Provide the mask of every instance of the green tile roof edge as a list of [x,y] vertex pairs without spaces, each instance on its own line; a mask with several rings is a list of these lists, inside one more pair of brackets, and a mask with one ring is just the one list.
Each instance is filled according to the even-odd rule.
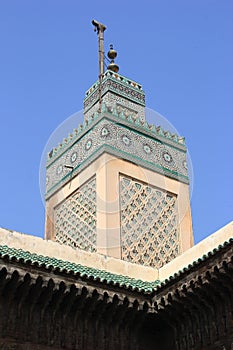
[[155,289],[157,291],[159,291],[159,289],[166,287],[169,283],[175,281],[178,277],[182,277],[184,274],[188,272],[192,269],[204,262],[208,259],[212,257],[217,253],[221,251],[229,246],[233,245],[233,238],[230,238],[230,239],[217,246],[217,247],[210,251],[205,254],[199,258],[195,260],[186,267],[183,268],[169,277],[170,278],[163,280],[165,281],[160,281]]
[[21,263],[35,265],[49,269],[57,270],[60,272],[64,272],[68,274],[77,275],[83,278],[93,280],[111,285],[113,285],[132,290],[145,293],[150,293],[159,285],[160,281],[157,280],[152,282],[142,281],[144,280],[137,279],[122,275],[115,274],[107,271],[85,266],[67,261],[58,259],[54,257],[50,257],[41,255],[20,249],[12,248],[5,245],[0,245],[0,258],[3,259],[8,257],[10,261],[15,260]]

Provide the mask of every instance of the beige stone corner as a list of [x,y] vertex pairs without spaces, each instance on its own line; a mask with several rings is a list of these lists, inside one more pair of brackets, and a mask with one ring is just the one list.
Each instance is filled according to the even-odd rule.
[[221,244],[233,237],[233,221],[228,224],[206,238],[191,248],[187,250],[182,254],[170,262],[159,269],[159,281],[163,281],[176,273],[194,262],[196,260],[200,258],[204,255],[216,248]]
[[0,245],[6,245],[12,248],[20,249],[41,255],[52,257],[63,260],[106,271],[113,273],[131,277],[131,278],[140,279],[146,281],[154,281],[158,279],[158,270],[148,267],[127,262],[113,257],[109,257],[96,253],[91,253],[78,249],[74,249],[68,246],[62,245],[56,242],[47,240],[37,237],[1,228],[0,229]]

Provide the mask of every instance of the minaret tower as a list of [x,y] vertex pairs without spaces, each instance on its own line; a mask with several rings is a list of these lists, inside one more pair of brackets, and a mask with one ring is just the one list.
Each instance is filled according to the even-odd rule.
[[50,152],[47,164],[46,215],[46,227],[45,238],[94,253],[98,253],[135,263],[159,268],[192,246],[193,242],[192,224],[189,194],[189,182],[186,159],[186,146],[183,138],[171,134],[154,125],[149,125],[145,118],[145,95],[140,84],[119,74],[119,68],[114,61],[117,54],[111,45],[108,55],[111,62],[104,73],[104,33],[106,26],[93,20],[99,39],[99,78],[86,93],[84,101],[84,122],[57,148]]

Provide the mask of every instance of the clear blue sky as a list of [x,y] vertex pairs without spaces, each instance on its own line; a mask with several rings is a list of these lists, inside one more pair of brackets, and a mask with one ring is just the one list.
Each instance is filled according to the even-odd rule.
[[61,122],[72,114],[82,109],[85,92],[96,79],[98,74],[97,55],[97,37],[90,22],[94,17],[108,26],[105,34],[106,52],[108,44],[113,43],[118,52],[117,62],[120,67],[120,73],[141,83],[146,93],[147,106],[157,111],[167,118],[186,139],[194,170],[194,187],[191,200],[194,232],[196,242],[202,239],[232,220],[233,206],[233,22],[233,2],[229,0],[178,0],[124,1],[24,0],[0,0],[0,43],[1,47],[0,62],[1,167],[0,178],[1,193],[0,212],[0,226],[43,237],[44,228],[44,208],[40,197],[39,180],[39,168],[41,155],[45,145],[52,132]]

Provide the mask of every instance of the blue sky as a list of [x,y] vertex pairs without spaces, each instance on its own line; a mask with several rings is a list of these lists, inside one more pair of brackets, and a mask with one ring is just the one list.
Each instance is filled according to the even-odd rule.
[[0,43],[1,47],[0,64],[1,167],[0,178],[1,193],[0,214],[0,226],[42,237],[44,232],[44,207],[40,196],[39,181],[39,169],[41,156],[46,143],[53,131],[69,116],[82,109],[85,92],[98,77],[97,50],[97,37],[91,24],[93,17],[106,24],[105,41],[106,52],[109,44],[113,43],[118,52],[117,62],[120,67],[119,73],[141,83],[146,93],[147,106],[162,114],[185,137],[192,161],[194,170],[192,199],[191,200],[195,241],[197,242],[231,221],[233,210],[233,163],[232,159],[233,139],[233,3],[229,0],[188,0],[115,1],[107,1],[39,0],[0,0]]

